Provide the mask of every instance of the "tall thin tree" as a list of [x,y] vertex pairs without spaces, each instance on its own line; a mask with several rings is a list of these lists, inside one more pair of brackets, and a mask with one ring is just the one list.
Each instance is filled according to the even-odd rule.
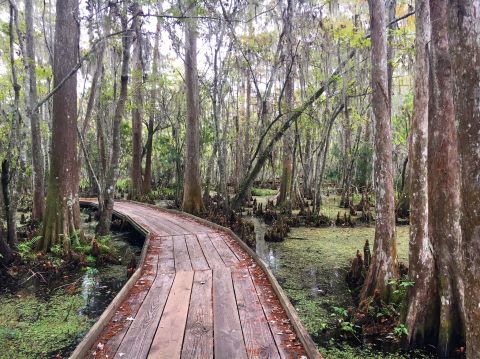
[[34,10],[33,5],[33,0],[25,0],[25,12],[26,34],[25,41],[28,84],[28,96],[25,96],[27,104],[27,111],[30,117],[32,158],[33,196],[32,220],[43,220],[45,201],[45,186],[44,182],[45,172],[45,167],[43,158],[42,135],[41,137],[39,110],[35,108],[38,96],[37,88],[36,69],[35,50],[33,14]]
[[132,73],[132,87],[133,97],[132,122],[132,153],[131,176],[131,190],[130,197],[136,199],[143,193],[142,173],[142,123],[144,112],[143,104],[144,100],[143,98],[144,86],[143,82],[144,76],[143,47],[143,38],[141,25],[141,20],[136,21],[135,36],[135,40],[133,53],[134,61]]

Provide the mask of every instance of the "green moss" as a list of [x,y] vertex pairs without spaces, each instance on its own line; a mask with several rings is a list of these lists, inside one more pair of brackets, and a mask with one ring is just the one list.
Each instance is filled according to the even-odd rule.
[[62,293],[50,298],[48,302],[31,295],[25,296],[12,296],[0,298],[0,349],[0,358],[42,358],[51,357],[77,342],[89,328],[92,324],[92,320],[84,316],[78,315],[79,310],[85,306],[85,300],[79,295],[66,295]]
[[262,197],[269,196],[273,196],[277,194],[277,190],[272,189],[256,188],[252,188],[252,196],[257,196]]

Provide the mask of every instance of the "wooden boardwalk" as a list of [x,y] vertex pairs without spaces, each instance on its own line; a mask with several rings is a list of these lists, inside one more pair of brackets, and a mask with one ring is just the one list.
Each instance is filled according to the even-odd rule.
[[294,310],[269,272],[253,253],[231,233],[219,227],[191,217],[132,202],[116,202],[115,212],[148,235],[142,256],[141,266],[73,353],[72,358],[226,358],[320,358],[313,342],[299,322]]

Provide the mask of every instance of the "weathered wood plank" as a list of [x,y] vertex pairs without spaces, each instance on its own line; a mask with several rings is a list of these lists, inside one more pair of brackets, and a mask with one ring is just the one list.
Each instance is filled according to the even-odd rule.
[[176,273],[174,281],[163,313],[149,353],[148,358],[154,359],[163,358],[180,358],[187,317],[194,273],[193,271],[181,271]]
[[160,237],[158,246],[159,250],[159,258],[158,273],[175,273],[175,262],[174,257],[173,238],[170,236],[166,237]]
[[[94,350],[98,353],[98,357],[113,357],[120,345],[132,322],[131,320],[126,320],[130,317],[134,317],[141,306],[150,289],[150,286],[156,277],[158,265],[158,251],[149,247],[142,270],[142,275],[136,282],[130,291],[128,296],[121,304],[115,313],[106,329],[98,339],[94,346]],[[97,346],[99,343],[103,349],[99,350]]]
[[120,358],[125,356],[127,358],[145,358],[147,355],[154,336],[164,308],[175,276],[173,273],[160,273],[157,276],[149,292],[143,302],[135,318],[127,332],[114,358]]
[[244,341],[232,283],[231,273],[229,268],[213,269],[213,290],[214,334],[214,353],[216,359],[228,359],[232,358],[241,359],[246,359],[247,355]]
[[213,245],[208,235],[204,233],[199,233],[201,234],[196,234],[201,247],[206,256],[205,256],[210,268],[214,269],[217,268],[224,268],[225,265],[217,251]]
[[183,346],[181,359],[194,359],[192,358],[204,359],[213,358],[213,319],[212,296],[212,272],[208,270],[206,271],[199,271],[195,272],[194,280],[191,297]]
[[173,243],[175,263],[175,267],[176,271],[191,271],[192,267],[189,255],[184,236],[173,236]]
[[292,357],[292,353],[297,355],[298,359],[306,355],[303,347],[298,338],[292,330],[293,329],[289,321],[285,321],[286,313],[269,282],[266,275],[259,266],[252,266],[249,270],[256,290],[276,344],[282,359],[288,359]]
[[265,316],[249,272],[247,268],[241,268],[233,271],[232,275],[239,315],[243,333],[248,356],[250,358],[280,358],[280,356]]
[[224,238],[218,233],[210,232],[208,235],[216,249],[226,266],[230,267],[238,264],[239,260],[225,242]]
[[185,235],[185,239],[190,257],[190,259],[193,270],[208,270],[209,266],[207,261],[196,236],[194,235]]

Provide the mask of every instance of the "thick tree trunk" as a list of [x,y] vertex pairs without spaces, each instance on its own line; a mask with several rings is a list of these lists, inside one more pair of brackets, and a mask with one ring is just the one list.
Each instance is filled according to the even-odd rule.
[[29,88],[28,89],[29,94],[26,96],[27,104],[27,111],[29,115],[31,124],[32,169],[33,189],[33,199],[32,220],[39,221],[43,219],[45,204],[45,169],[43,157],[42,136],[41,138],[39,111],[34,109],[38,98],[37,94],[34,34],[33,11],[33,0],[25,0],[25,12],[26,34],[25,40],[26,50],[26,61],[28,65],[27,72]]
[[[199,95],[197,65],[196,53],[197,49],[197,28],[195,19],[191,18],[186,20],[185,27],[185,78],[187,109],[186,138],[186,150],[184,180],[184,190],[182,207],[184,211],[194,214],[198,214],[204,211],[204,206],[201,191],[200,160]],[[193,13],[194,5],[190,4],[188,13]]]
[[389,301],[393,288],[388,284],[389,280],[398,278],[396,239],[395,230],[395,212],[393,179],[392,148],[392,134],[390,120],[391,111],[388,95],[387,52],[385,8],[384,0],[369,0],[372,47],[372,105],[375,123],[375,163],[374,167],[376,202],[376,213],[375,236],[372,260],[361,295],[362,300],[374,295],[376,291],[384,301]]
[[143,75],[144,71],[143,66],[142,36],[141,29],[141,24],[138,20],[135,30],[135,43],[133,57],[134,55],[134,63],[132,75],[133,101],[132,118],[132,154],[131,177],[131,190],[129,194],[130,198],[135,199],[142,195],[143,188],[142,177],[142,129],[143,107]]
[[460,153],[462,209],[461,223],[463,242],[465,290],[464,295],[465,307],[467,358],[477,358],[480,354],[480,284],[478,277],[480,270],[480,146],[480,106],[478,94],[480,93],[480,29],[478,25],[480,21],[480,0],[451,0],[449,6],[450,12],[449,16],[452,26],[452,42],[451,49],[453,49],[456,87],[455,99],[456,117],[458,124],[458,148]]
[[460,243],[461,239],[460,220],[460,188],[459,163],[455,122],[453,82],[453,73],[449,49],[448,22],[448,0],[430,1],[431,29],[431,47],[432,58],[430,62],[432,70],[428,140],[428,202],[429,234],[435,255],[438,284],[439,323],[437,348],[439,356],[447,358],[458,343],[463,331],[462,318],[462,301],[460,293],[464,290],[459,266],[462,262]]
[[411,127],[411,137],[409,150],[410,182],[408,183],[410,196],[410,231],[409,254],[409,280],[414,282],[414,286],[408,291],[405,324],[408,330],[407,343],[412,346],[420,346],[436,343],[438,323],[438,305],[436,288],[435,265],[428,227],[428,174],[427,170],[428,150],[428,132],[429,82],[428,45],[430,41],[430,13],[428,0],[416,0],[416,37],[415,41],[416,55],[415,61],[414,112]]
[[[65,251],[70,250],[70,237],[76,229],[75,208],[78,204],[78,189],[74,188],[76,184],[77,168],[77,82],[76,75],[72,75],[53,96],[52,142],[51,163],[49,175],[48,189],[42,239],[38,243],[39,250],[48,251],[53,245],[62,244]],[[55,87],[74,67],[78,60],[79,43],[78,0],[65,0],[56,2],[56,17],[54,51],[55,55],[53,70]]]

